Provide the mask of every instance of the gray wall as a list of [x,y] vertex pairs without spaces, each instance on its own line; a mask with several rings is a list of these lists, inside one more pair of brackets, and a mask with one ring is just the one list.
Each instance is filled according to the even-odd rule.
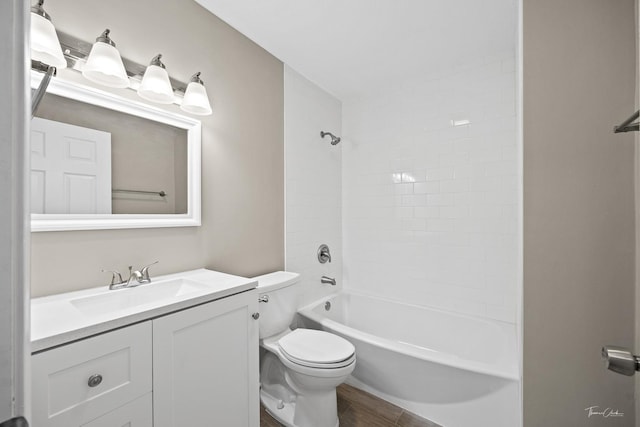
[[[106,284],[109,278],[99,270],[105,268],[124,270],[129,265],[139,266],[157,260],[161,262],[151,270],[155,275],[202,267],[243,275],[253,275],[284,268],[284,174],[283,123],[283,67],[281,62],[192,1],[97,1],[56,0],[48,3],[46,7],[58,29],[85,40],[93,40],[106,28],[110,28],[112,37],[123,56],[140,63],[146,63],[160,51],[171,76],[185,82],[195,71],[201,71],[213,106],[214,115],[202,118],[202,205],[203,223],[201,227],[130,230],[33,233],[32,238],[32,296],[38,296]],[[88,84],[78,73],[64,69],[59,76]],[[140,101],[132,90],[113,90],[125,97]],[[177,106],[169,106],[168,110],[180,112]]]
[[[611,127],[633,113],[636,87],[635,66],[634,0],[524,0],[524,361],[524,418],[526,427],[541,426],[634,425],[633,379],[605,371],[599,348],[606,343],[634,347],[634,137],[630,134],[613,135]],[[585,409],[594,405],[624,412],[624,418],[587,417]]]

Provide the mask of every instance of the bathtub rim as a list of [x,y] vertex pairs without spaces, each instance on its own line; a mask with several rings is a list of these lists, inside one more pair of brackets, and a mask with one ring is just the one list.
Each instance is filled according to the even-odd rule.
[[[496,377],[511,381],[520,381],[521,379],[517,364],[513,364],[510,369],[502,370],[486,363],[466,359],[447,353],[440,352],[390,339],[377,336],[346,325],[315,313],[314,309],[331,300],[342,295],[353,295],[423,309],[472,320],[507,325],[511,323],[487,319],[458,313],[437,308],[408,303],[364,293],[342,290],[328,295],[302,307],[297,310],[298,315],[305,317],[321,326],[346,336],[353,337],[371,345],[388,349],[395,351],[406,356],[474,373]],[[509,344],[517,345],[510,339]]]

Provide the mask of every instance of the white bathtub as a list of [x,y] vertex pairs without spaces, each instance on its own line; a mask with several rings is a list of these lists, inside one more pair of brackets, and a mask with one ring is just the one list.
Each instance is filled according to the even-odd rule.
[[[515,325],[487,320],[392,301],[375,297],[343,292],[321,300],[298,311],[304,326],[321,329],[343,336],[355,345],[357,361],[353,377],[348,382],[375,394],[447,427],[485,426],[516,427],[520,425],[520,390]],[[331,309],[325,310],[328,302]]]

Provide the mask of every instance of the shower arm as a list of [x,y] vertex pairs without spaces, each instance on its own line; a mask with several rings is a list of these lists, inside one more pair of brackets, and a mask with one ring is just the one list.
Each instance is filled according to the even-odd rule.
[[321,131],[320,134],[321,138],[323,138],[326,136],[330,136],[331,138],[331,144],[333,145],[337,145],[341,140],[341,138],[336,136],[330,132]]

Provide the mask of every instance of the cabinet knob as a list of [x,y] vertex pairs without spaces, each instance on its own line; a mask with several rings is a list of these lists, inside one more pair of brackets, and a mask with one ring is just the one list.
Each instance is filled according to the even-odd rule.
[[255,320],[258,320],[260,316],[261,315],[257,312],[255,313],[253,313],[251,317]]
[[93,388],[101,384],[101,383],[103,379],[102,375],[98,374],[93,374],[95,375],[91,375],[88,380],[88,386]]

